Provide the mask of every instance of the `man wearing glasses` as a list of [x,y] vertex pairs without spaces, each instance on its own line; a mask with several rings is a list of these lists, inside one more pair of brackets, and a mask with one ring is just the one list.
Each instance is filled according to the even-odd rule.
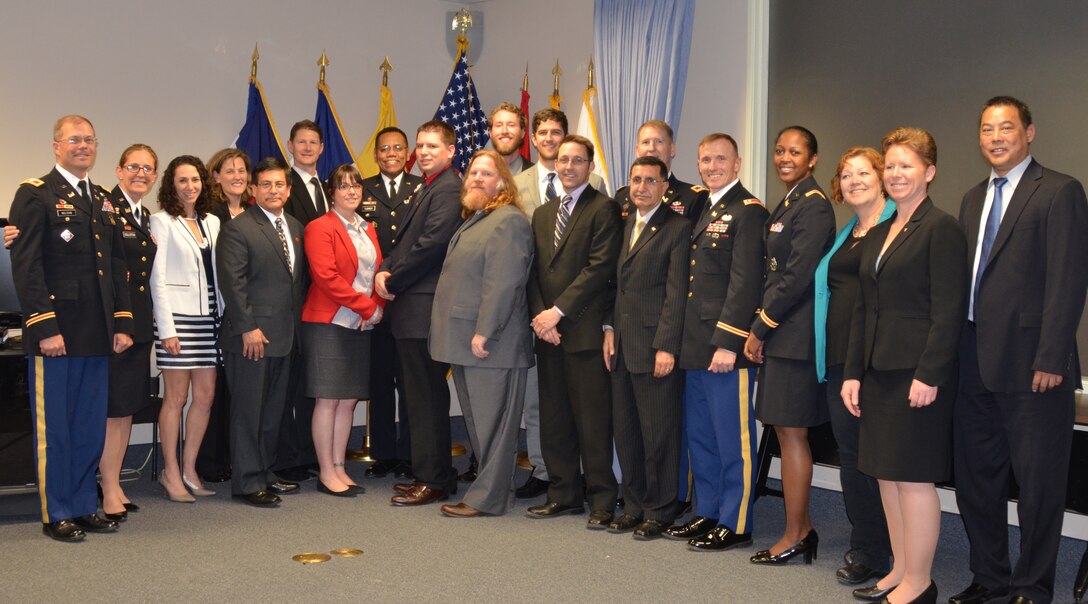
[[257,507],[272,507],[281,503],[278,494],[296,492],[299,485],[280,481],[270,468],[276,455],[292,363],[297,356],[295,337],[308,281],[308,271],[303,249],[303,225],[283,210],[291,191],[287,165],[277,158],[265,158],[254,167],[250,189],[257,206],[225,224],[217,241],[216,270],[225,307],[224,319],[220,333],[220,346],[225,354],[226,377],[232,394],[230,432],[233,494],[244,502]]
[[536,251],[528,283],[528,297],[536,343],[539,376],[541,447],[551,480],[546,503],[528,508],[529,517],[540,518],[583,513],[583,479],[578,465],[585,469],[585,492],[592,511],[586,528],[606,529],[612,520],[618,490],[612,467],[612,433],[609,376],[602,357],[604,338],[602,328],[620,248],[621,230],[618,205],[588,184],[593,167],[594,145],[584,137],[569,134],[561,141],[555,163],[563,194],[543,204],[531,217]]
[[12,203],[11,218],[22,232],[12,245],[13,278],[24,316],[23,341],[29,364],[29,392],[35,431],[35,455],[44,534],[59,541],[80,541],[89,532],[113,532],[118,523],[98,517],[95,474],[103,448],[107,412],[109,356],[131,347],[133,326],[119,216],[102,187],[91,184],[87,175],[96,160],[97,142],[92,124],[82,116],[70,115],[60,118],[54,126],[53,147],[57,166],[43,178],[23,180]]
[[[411,448],[404,387],[396,378],[400,371],[395,342],[388,321],[382,321],[374,329],[372,334],[370,362],[371,390],[369,417],[371,440],[371,456],[376,460],[366,471],[366,477],[383,477],[393,471],[398,478],[411,478]],[[383,128],[377,135],[373,156],[381,173],[363,180],[364,199],[358,210],[365,220],[376,226],[382,258],[390,257],[410,209],[414,193],[423,183],[423,178],[404,172],[408,154],[408,142],[406,134],[396,126]],[[398,400],[400,424],[398,429],[397,416]]]

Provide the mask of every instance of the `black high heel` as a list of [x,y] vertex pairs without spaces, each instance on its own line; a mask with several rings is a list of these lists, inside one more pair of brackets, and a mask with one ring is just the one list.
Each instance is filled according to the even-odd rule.
[[785,564],[791,559],[801,554],[805,564],[811,564],[817,557],[819,538],[814,528],[800,541],[793,546],[776,555],[771,554],[769,550],[760,550],[750,558],[750,563],[765,565],[780,565]]
[[103,517],[109,520],[116,522],[121,522],[126,520],[128,515],[128,511],[123,511],[117,514],[113,514],[103,511]]

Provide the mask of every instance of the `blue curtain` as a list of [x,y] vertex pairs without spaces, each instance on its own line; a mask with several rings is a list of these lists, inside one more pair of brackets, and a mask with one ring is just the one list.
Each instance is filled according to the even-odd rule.
[[627,183],[628,169],[634,159],[638,126],[650,119],[663,119],[676,129],[680,121],[694,21],[695,0],[596,0],[594,22],[596,75],[600,98],[600,132],[613,186],[619,188]]

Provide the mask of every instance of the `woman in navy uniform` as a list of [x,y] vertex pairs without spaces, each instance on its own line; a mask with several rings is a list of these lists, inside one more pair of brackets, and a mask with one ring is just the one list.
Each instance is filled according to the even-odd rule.
[[790,126],[780,131],[774,150],[774,167],[789,192],[770,214],[764,232],[767,260],[762,306],[753,322],[744,351],[749,360],[763,363],[756,404],[756,417],[766,426],[773,426],[781,447],[782,479],[787,524],[783,536],[768,549],[757,552],[750,560],[757,564],[782,564],[798,554],[809,564],[816,555],[818,536],[812,527],[808,506],[812,469],[812,457],[808,442],[808,428],[828,421],[827,409],[820,396],[814,357],[814,276],[817,265],[832,244],[835,234],[835,217],[829,201],[812,176],[818,158],[816,137],[802,126]]
[[120,472],[130,437],[133,415],[148,404],[150,397],[150,361],[154,335],[151,295],[149,278],[157,247],[150,234],[149,213],[141,201],[153,186],[157,176],[157,156],[150,146],[136,143],[125,149],[115,170],[119,183],[110,194],[109,199],[118,214],[129,277],[128,286],[134,321],[133,346],[123,352],[111,356],[109,363],[109,398],[107,414],[105,444],[99,465],[102,507],[105,517],[111,520],[125,520],[128,512],[140,509],[129,501],[120,484]]

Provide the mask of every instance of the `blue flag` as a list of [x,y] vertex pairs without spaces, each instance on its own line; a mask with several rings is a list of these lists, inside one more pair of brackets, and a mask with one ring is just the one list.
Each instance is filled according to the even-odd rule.
[[441,103],[433,118],[451,126],[456,131],[456,154],[452,164],[463,174],[474,153],[485,146],[489,141],[488,120],[481,108],[478,96],[470,74],[466,56],[467,44],[459,46],[459,51],[452,75]]
[[254,76],[250,82],[246,121],[239,133],[234,145],[238,149],[245,151],[254,165],[266,157],[276,157],[286,162],[286,156],[275,129],[275,126],[265,100],[263,90],[258,80]]
[[329,96],[329,89],[325,83],[318,83],[318,97],[314,121],[322,130],[324,134],[324,151],[318,160],[317,169],[318,177],[323,181],[327,180],[333,170],[343,164],[353,164],[355,156],[344,133],[334,105]]

